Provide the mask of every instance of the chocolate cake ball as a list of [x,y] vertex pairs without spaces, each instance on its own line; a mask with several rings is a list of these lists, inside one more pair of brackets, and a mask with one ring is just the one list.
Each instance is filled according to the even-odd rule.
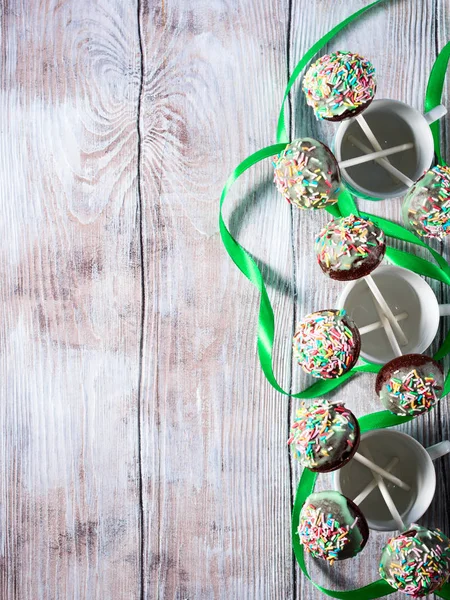
[[420,236],[441,239],[450,234],[450,167],[437,165],[425,173],[410,189],[405,196],[402,207],[403,220],[407,226]]
[[278,189],[288,202],[293,204],[301,209],[318,209],[337,203],[337,193],[340,186],[340,172],[336,159],[329,149],[322,143],[310,138],[303,138],[292,141],[274,160],[274,181]]
[[317,378],[327,379],[339,377],[355,365],[359,356],[361,345],[361,340],[358,329],[352,319],[347,315],[345,310],[330,310],[318,311],[304,317],[299,324],[293,340],[293,352],[298,362],[306,372]]
[[369,530],[366,519],[358,507],[350,500],[338,492],[330,490],[311,494],[307,499],[301,510],[298,529],[299,538],[305,550],[313,557],[327,560],[331,565],[337,560],[344,560],[356,556],[366,545],[369,535]]
[[385,408],[400,416],[419,415],[428,411],[438,402],[442,395],[444,384],[444,377],[442,368],[438,363],[429,357],[419,354],[408,354],[396,358],[387,363],[379,372],[376,379],[376,391]]
[[418,525],[412,525],[409,530],[391,539],[383,550],[379,569],[381,577],[387,581],[393,588],[415,598],[423,597],[440,589],[450,577],[450,539],[437,529],[429,530]]
[[353,117],[369,106],[373,99],[376,91],[375,69],[368,60],[357,54],[349,52],[338,51],[323,56],[310,66],[303,79],[303,91],[306,97],[307,104],[313,108],[316,118],[331,121],[341,121],[349,117]]
[[315,250],[318,262],[323,272],[333,279],[344,281],[358,279],[369,274],[380,264],[384,257],[386,249],[386,245],[384,232],[371,221],[354,215],[330,221],[320,232],[315,241]]
[[329,472],[341,468],[353,457],[359,445],[360,439],[360,429],[356,416],[341,403],[331,403],[325,399],[308,404],[302,402],[291,427],[288,443],[292,448],[295,458],[304,466],[315,472]]

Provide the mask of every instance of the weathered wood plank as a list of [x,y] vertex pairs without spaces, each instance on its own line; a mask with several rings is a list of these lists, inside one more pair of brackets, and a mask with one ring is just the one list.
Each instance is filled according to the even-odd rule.
[[[0,226],[3,237],[0,297],[4,316],[0,332],[2,374],[0,514],[6,526],[0,533],[0,590],[2,598],[197,598],[298,598],[312,600],[323,596],[296,570],[291,554],[290,509],[300,470],[291,463],[285,441],[296,404],[274,392],[262,376],[255,352],[257,294],[229,261],[219,242],[217,223],[218,196],[226,176],[242,157],[274,141],[277,114],[288,72],[306,49],[334,24],[367,2],[319,0],[309,3],[232,2],[186,3],[56,2],[32,3],[10,0],[1,6]],[[231,230],[259,260],[269,285],[277,317],[276,371],[284,388],[302,389],[308,381],[292,363],[290,340],[296,318],[308,311],[333,304],[340,287],[324,279],[314,266],[311,241],[326,215],[293,211],[274,193],[269,160],[237,183],[227,210]],[[340,36],[337,46],[355,49],[373,59],[379,74],[378,97],[399,98],[420,109],[427,77],[437,50],[447,41],[450,24],[444,1],[388,2]],[[375,535],[362,557],[330,572],[313,568],[315,580],[339,588],[367,583],[376,577],[376,556],[385,537]],[[436,412],[405,428],[427,445],[449,436],[446,402]],[[334,127],[318,125],[298,92],[294,92],[293,132],[331,140]],[[436,501],[424,522],[449,530],[447,458],[438,464],[439,483]],[[348,384],[341,395],[358,415],[379,408],[375,396],[366,393],[370,375]],[[364,206],[385,216],[399,218],[399,200]],[[446,290],[433,286],[441,299],[449,301]]]
[[[251,2],[243,3],[165,3],[163,9],[143,3],[144,91],[142,107],[145,276],[147,305],[145,328],[143,399],[143,477],[145,494],[145,595],[150,598],[290,598],[293,593],[291,548],[287,527],[291,504],[286,446],[287,402],[266,385],[255,357],[255,318],[258,304],[257,295],[236,270],[221,247],[217,225],[218,196],[227,175],[240,159],[274,140],[277,112],[286,78],[287,3]],[[270,182],[270,164],[252,171],[236,191],[247,198],[230,215],[232,229],[257,257],[271,266],[269,281],[284,293],[274,294],[286,349],[277,353],[278,373],[287,387],[290,375],[289,340],[292,334],[292,300],[287,291],[291,275],[289,227],[290,214],[278,209],[279,201]]]
[[121,2],[25,2],[10,0],[1,6],[0,174],[1,282],[1,376],[0,515],[0,596],[5,599],[136,599],[140,588],[139,522],[136,405],[139,361],[140,283],[139,247],[136,236],[136,192],[137,146],[136,113],[139,80],[136,6]]

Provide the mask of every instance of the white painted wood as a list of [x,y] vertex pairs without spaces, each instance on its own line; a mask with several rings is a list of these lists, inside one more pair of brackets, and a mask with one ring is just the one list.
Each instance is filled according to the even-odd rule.
[[[259,147],[273,143],[277,112],[286,78],[287,3],[254,2],[238,4],[200,2],[193,5],[165,2],[164,11],[154,8],[144,13],[142,30],[145,53],[142,127],[144,152],[142,157],[146,302],[143,394],[143,469],[145,497],[145,593],[147,598],[290,598],[293,592],[292,557],[288,530],[291,500],[286,442],[287,401],[267,386],[255,357],[255,318],[259,298],[227,258],[217,233],[218,197],[228,173],[239,161]],[[265,265],[270,284],[286,290],[292,275],[289,235],[290,213],[270,182],[270,162],[251,172],[237,188],[227,212],[233,231]],[[276,296],[277,311],[288,333],[279,350],[279,371],[285,385],[289,385],[292,302],[290,295]]]
[[141,308],[139,248],[136,236],[136,186],[137,152],[136,113],[139,74],[138,65],[137,13],[133,6],[119,1],[29,2],[10,0],[1,6],[0,175],[1,280],[0,293],[2,310],[0,346],[1,366],[0,441],[0,597],[5,600],[120,599],[138,598],[140,583],[138,447],[137,408],[140,317]]
[[[278,111],[289,72],[306,50],[336,23],[368,2],[361,0],[313,0],[309,2],[242,0],[136,2],[47,0],[42,3],[9,0],[0,6],[0,231],[2,235],[0,297],[3,309],[0,337],[1,377],[0,440],[0,595],[2,599],[266,599],[292,598],[314,600],[323,597],[298,571],[291,552],[290,511],[300,469],[292,463],[285,440],[297,403],[276,393],[263,378],[256,354],[257,293],[229,260],[219,240],[217,221],[218,197],[228,173],[243,157],[274,141]],[[314,309],[332,307],[342,285],[326,280],[313,261],[312,239],[327,218],[325,212],[303,213],[287,205],[272,187],[270,160],[248,172],[234,188],[226,211],[231,230],[259,261],[269,286],[277,318],[275,370],[283,387],[297,391],[312,382],[292,363],[291,339],[296,319]],[[399,98],[421,109],[427,78],[437,50],[450,38],[450,19],[444,0],[395,0],[385,3],[342,34],[333,48],[355,49],[373,60],[378,72],[378,97]],[[376,559],[386,536],[378,533],[358,559],[331,568],[313,565],[314,579],[327,586],[343,589],[371,582],[376,576]],[[316,123],[296,85],[292,94],[292,132],[330,141],[336,126]],[[372,388],[374,376],[364,374],[338,393],[359,416],[380,408]],[[446,401],[436,411],[403,428],[428,445],[449,436]],[[438,495],[424,522],[450,532],[448,458],[438,460]],[[399,219],[399,200],[361,204],[380,215]],[[443,286],[432,284],[441,302],[450,301]],[[443,119],[444,141],[448,141],[448,120]],[[330,484],[322,477],[318,489]]]

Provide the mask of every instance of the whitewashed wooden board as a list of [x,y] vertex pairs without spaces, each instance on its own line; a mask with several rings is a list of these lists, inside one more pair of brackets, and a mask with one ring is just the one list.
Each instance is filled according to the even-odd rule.
[[[368,2],[360,0],[220,0],[136,1],[106,0],[4,0],[0,4],[0,233],[1,364],[0,445],[0,597],[5,600],[124,599],[318,599],[323,596],[300,574],[291,550],[290,514],[300,469],[291,460],[285,443],[296,402],[278,394],[267,383],[257,362],[255,338],[258,295],[227,257],[219,239],[217,220],[218,200],[226,176],[243,157],[275,141],[276,120],[288,74],[305,51],[332,26]],[[226,211],[231,230],[261,263],[276,311],[276,373],[284,387],[298,391],[310,383],[292,362],[290,342],[296,319],[303,313],[334,303],[340,287],[316,275],[310,242],[326,215],[292,210],[275,194],[269,161],[253,169],[236,185]],[[389,0],[340,35],[333,47],[358,51],[373,60],[378,72],[378,97],[398,98],[421,109],[428,75],[437,52],[450,38],[448,0]],[[386,536],[373,535],[367,551],[336,569],[311,568],[319,583],[343,590],[375,579],[377,556]],[[292,96],[291,132],[331,141],[334,127],[318,125],[295,86]],[[427,445],[449,436],[447,400],[433,413],[404,428]],[[449,531],[449,458],[439,461],[437,498],[423,522]],[[348,383],[339,395],[360,415],[379,408],[375,395],[369,392],[374,376],[366,375]],[[389,218],[399,218],[399,200],[365,206]],[[442,286],[434,286],[440,300],[450,301]],[[448,119],[444,120],[444,143],[447,150]]]

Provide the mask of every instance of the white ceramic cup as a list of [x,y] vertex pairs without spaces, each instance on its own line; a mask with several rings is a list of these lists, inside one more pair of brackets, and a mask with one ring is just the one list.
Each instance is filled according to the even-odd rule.
[[[389,156],[390,163],[415,182],[431,166],[434,156],[433,138],[429,127],[430,123],[440,118],[446,113],[446,108],[440,105],[425,115],[401,101],[382,99],[373,101],[363,114],[372,131],[383,149],[411,142],[415,145],[411,149]],[[389,198],[404,195],[409,187],[394,177],[380,165],[372,161],[342,170],[342,176],[347,186],[359,196],[373,200]],[[370,143],[355,119],[347,119],[340,124],[335,137],[333,147],[338,162],[362,155],[360,151],[349,138],[352,136],[369,147]]]
[[[403,353],[422,353],[429,347],[436,335],[439,325],[440,315],[445,314],[446,304],[440,308],[435,295],[433,291],[423,278],[409,270],[390,265],[382,265],[372,272],[372,276],[395,316],[403,312],[408,312],[408,317],[401,321],[401,327],[408,340],[408,345],[400,347]],[[375,307],[374,298],[363,278],[349,282],[339,296],[337,304],[338,308],[344,308],[359,328],[378,321],[379,317]],[[383,328],[379,328],[361,336],[361,357],[365,360],[379,364],[384,364],[396,357]]]
[[[409,435],[395,430],[373,430],[362,435],[359,450],[364,455],[364,448],[368,448],[376,463],[383,468],[387,466],[392,458],[396,457],[400,460],[391,472],[407,483],[412,489],[407,492],[385,479],[386,485],[406,527],[418,521],[428,509],[434,497],[436,485],[436,476],[433,460],[450,453],[450,441],[443,441],[427,449]],[[371,470],[353,459],[342,468],[334,472],[334,487],[352,501],[374,479]],[[367,520],[370,529],[381,531],[396,531],[397,527],[377,486],[361,503],[360,507]]]

